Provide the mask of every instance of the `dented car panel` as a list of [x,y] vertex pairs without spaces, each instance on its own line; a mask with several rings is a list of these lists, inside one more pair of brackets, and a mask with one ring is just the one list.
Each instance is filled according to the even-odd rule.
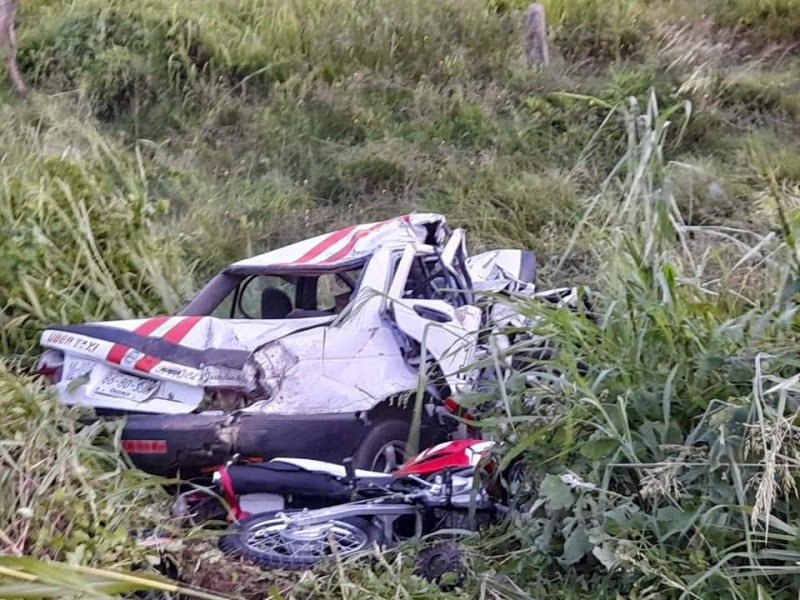
[[251,386],[242,369],[253,345],[277,338],[310,325],[299,322],[229,322],[211,317],[156,317],[151,319],[118,321],[96,324],[53,327],[43,332],[41,346],[63,352],[65,358],[61,380],[55,384],[64,403],[95,407],[108,407],[120,410],[174,413],[190,412],[198,407],[204,398],[204,390],[235,390],[246,392]]
[[353,330],[341,327],[309,332],[281,340],[255,352],[252,359],[266,372],[260,379],[263,399],[242,410],[249,412],[288,414],[307,414],[368,411],[389,396],[415,389],[418,376],[405,362],[391,331],[380,327]]
[[408,215],[379,222],[353,226],[331,233],[319,236],[254,257],[242,260],[231,265],[228,270],[233,272],[254,267],[269,267],[276,270],[295,269],[332,269],[372,255],[379,249],[400,249],[410,245],[430,243],[439,244],[444,241],[447,231],[446,221],[442,215],[425,213]]
[[[511,322],[518,314],[498,303],[486,312],[475,304],[488,293],[502,291],[525,295],[534,295],[535,261],[531,252],[499,249],[468,258],[463,230],[450,231],[441,214],[414,214],[347,228],[232,264],[200,291],[179,316],[50,327],[42,334],[41,345],[49,350],[40,361],[41,371],[50,373],[62,402],[126,412],[182,414],[202,410],[208,397],[223,394],[239,399],[234,404],[243,413],[283,415],[354,413],[370,410],[391,396],[416,390],[422,365],[435,361],[453,395],[470,390],[481,373],[468,367],[479,357],[479,331]],[[337,306],[323,306],[323,279],[345,290],[336,292]],[[248,292],[261,278],[278,283]],[[281,314],[279,302],[289,302]]]

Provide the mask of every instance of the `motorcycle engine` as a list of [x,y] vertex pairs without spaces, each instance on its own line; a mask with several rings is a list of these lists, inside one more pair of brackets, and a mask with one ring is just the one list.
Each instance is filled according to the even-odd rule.
[[474,521],[470,519],[469,511],[453,510],[438,510],[436,514],[437,519],[440,524],[440,528],[446,529],[474,530],[488,524],[491,520],[491,515],[484,511],[476,511],[474,514]]

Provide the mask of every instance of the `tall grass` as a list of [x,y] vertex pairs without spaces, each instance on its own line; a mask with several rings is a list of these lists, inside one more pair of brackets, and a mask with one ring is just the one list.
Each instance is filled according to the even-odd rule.
[[29,122],[24,115],[8,114],[0,135],[0,214],[2,218],[0,245],[3,267],[0,276],[0,353],[14,361],[30,355],[36,333],[49,323],[120,318],[176,310],[192,290],[191,272],[177,247],[152,231],[153,218],[168,207],[148,194],[148,185],[139,154],[123,154],[83,121],[68,118],[56,124]]
[[[200,0],[189,5],[165,0],[150,0],[135,7],[125,2],[77,2],[32,8],[30,15],[41,23],[32,33],[20,35],[21,63],[34,73],[34,81],[59,80],[75,83],[84,78],[95,93],[115,91],[127,97],[135,84],[141,100],[160,92],[159,86],[166,83],[175,91],[184,92],[200,79],[230,79],[242,92],[295,78],[337,81],[358,73],[404,74],[416,78],[438,78],[453,75],[498,75],[516,46],[499,42],[506,36],[504,19],[487,18],[483,1],[456,2],[448,0],[431,5],[417,0],[405,2],[372,1],[355,5],[339,0],[244,0],[222,4]],[[147,74],[139,67],[150,61]]]
[[795,0],[732,0],[728,2],[713,3],[712,8],[712,13],[719,24],[726,26],[740,26],[750,31],[762,41],[779,41],[796,42],[800,36],[800,4]]
[[165,523],[165,514],[161,512],[165,496],[145,475],[129,469],[126,460],[119,456],[119,424],[109,425],[99,422],[86,426],[79,425],[75,413],[57,404],[41,383],[14,375],[4,366],[0,366],[0,409],[3,415],[0,450],[0,554],[19,556],[25,555],[91,566],[100,565],[130,566],[135,562],[145,560],[146,551],[137,548],[132,532]]
[[[578,574],[599,595],[630,594],[645,598],[790,597],[799,580],[793,516],[798,507],[796,425],[798,401],[795,318],[798,310],[783,292],[788,275],[796,272],[794,239],[721,228],[685,226],[672,192],[684,166],[663,160],[667,133],[680,128],[680,111],[659,112],[653,95],[641,114],[636,103],[621,108],[629,128],[629,149],[605,187],[588,206],[579,235],[591,235],[597,257],[596,322],[564,309],[544,309],[535,303],[522,309],[538,321],[534,333],[552,340],[558,351],[551,367],[565,375],[568,385],[527,387],[506,396],[514,426],[496,428],[507,420],[503,415],[486,425],[510,443],[507,460],[522,455],[529,469],[527,487],[534,499],[511,533],[510,547],[536,548],[519,562],[567,580]],[[591,366],[586,376],[577,369],[579,361]],[[509,381],[519,380],[521,373],[512,373]]]

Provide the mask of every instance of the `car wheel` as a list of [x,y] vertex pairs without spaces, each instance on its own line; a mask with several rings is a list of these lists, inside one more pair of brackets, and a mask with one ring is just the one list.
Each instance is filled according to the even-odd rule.
[[360,444],[353,456],[353,461],[355,468],[388,473],[392,472],[399,468],[406,460],[407,441],[410,429],[409,423],[399,420],[387,420],[374,424]]

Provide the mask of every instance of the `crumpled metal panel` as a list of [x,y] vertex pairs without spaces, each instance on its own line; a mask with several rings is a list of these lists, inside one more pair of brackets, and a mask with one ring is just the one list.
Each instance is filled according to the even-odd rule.
[[368,410],[391,395],[414,389],[417,384],[417,373],[410,369],[401,355],[396,338],[387,326],[360,327],[352,320],[337,327],[322,328],[299,333],[272,343],[254,353],[251,359],[260,371],[258,380],[266,397],[248,407],[244,411],[281,414],[308,414]]
[[[451,387],[457,391],[472,384],[474,374],[458,372],[474,360],[481,315],[474,305],[456,309],[444,302],[402,297],[404,282],[397,277],[399,288],[393,291],[390,285],[397,250],[406,248],[407,259],[421,251],[433,252],[447,240],[445,217],[433,214],[413,214],[377,223],[358,225],[283,248],[233,265],[295,264],[300,268],[319,263],[328,266],[369,255],[358,298],[330,325],[327,319],[237,320],[195,316],[162,317],[50,328],[43,334],[41,344],[65,353],[65,378],[59,385],[59,395],[70,403],[118,407],[159,412],[186,412],[198,407],[206,390],[245,391],[253,401],[246,412],[294,415],[368,410],[389,397],[416,389],[419,374],[404,358],[400,345],[410,337],[420,342],[426,336],[426,346],[446,368]],[[532,254],[513,250],[495,250],[466,259],[476,297],[502,290],[525,296],[537,295],[530,278]],[[142,401],[105,399],[92,395],[100,380],[121,371],[163,382],[155,395]],[[512,306],[496,303],[491,312],[493,324],[501,327],[520,318]],[[435,325],[413,311],[416,303],[452,316],[450,323]],[[455,251],[459,233],[455,232],[446,248]],[[574,303],[576,299],[568,294],[557,299],[564,303]],[[460,340],[459,347],[453,348],[454,340]],[[73,383],[86,378],[84,385]]]
[[361,224],[325,234],[234,263],[231,268],[275,266],[304,268],[316,265],[334,267],[339,264],[345,264],[361,257],[371,255],[379,248],[401,248],[409,244],[423,244],[428,236],[428,227],[433,226],[436,231],[436,244],[444,241],[446,221],[442,215],[431,213],[413,213],[408,215],[374,223]]

